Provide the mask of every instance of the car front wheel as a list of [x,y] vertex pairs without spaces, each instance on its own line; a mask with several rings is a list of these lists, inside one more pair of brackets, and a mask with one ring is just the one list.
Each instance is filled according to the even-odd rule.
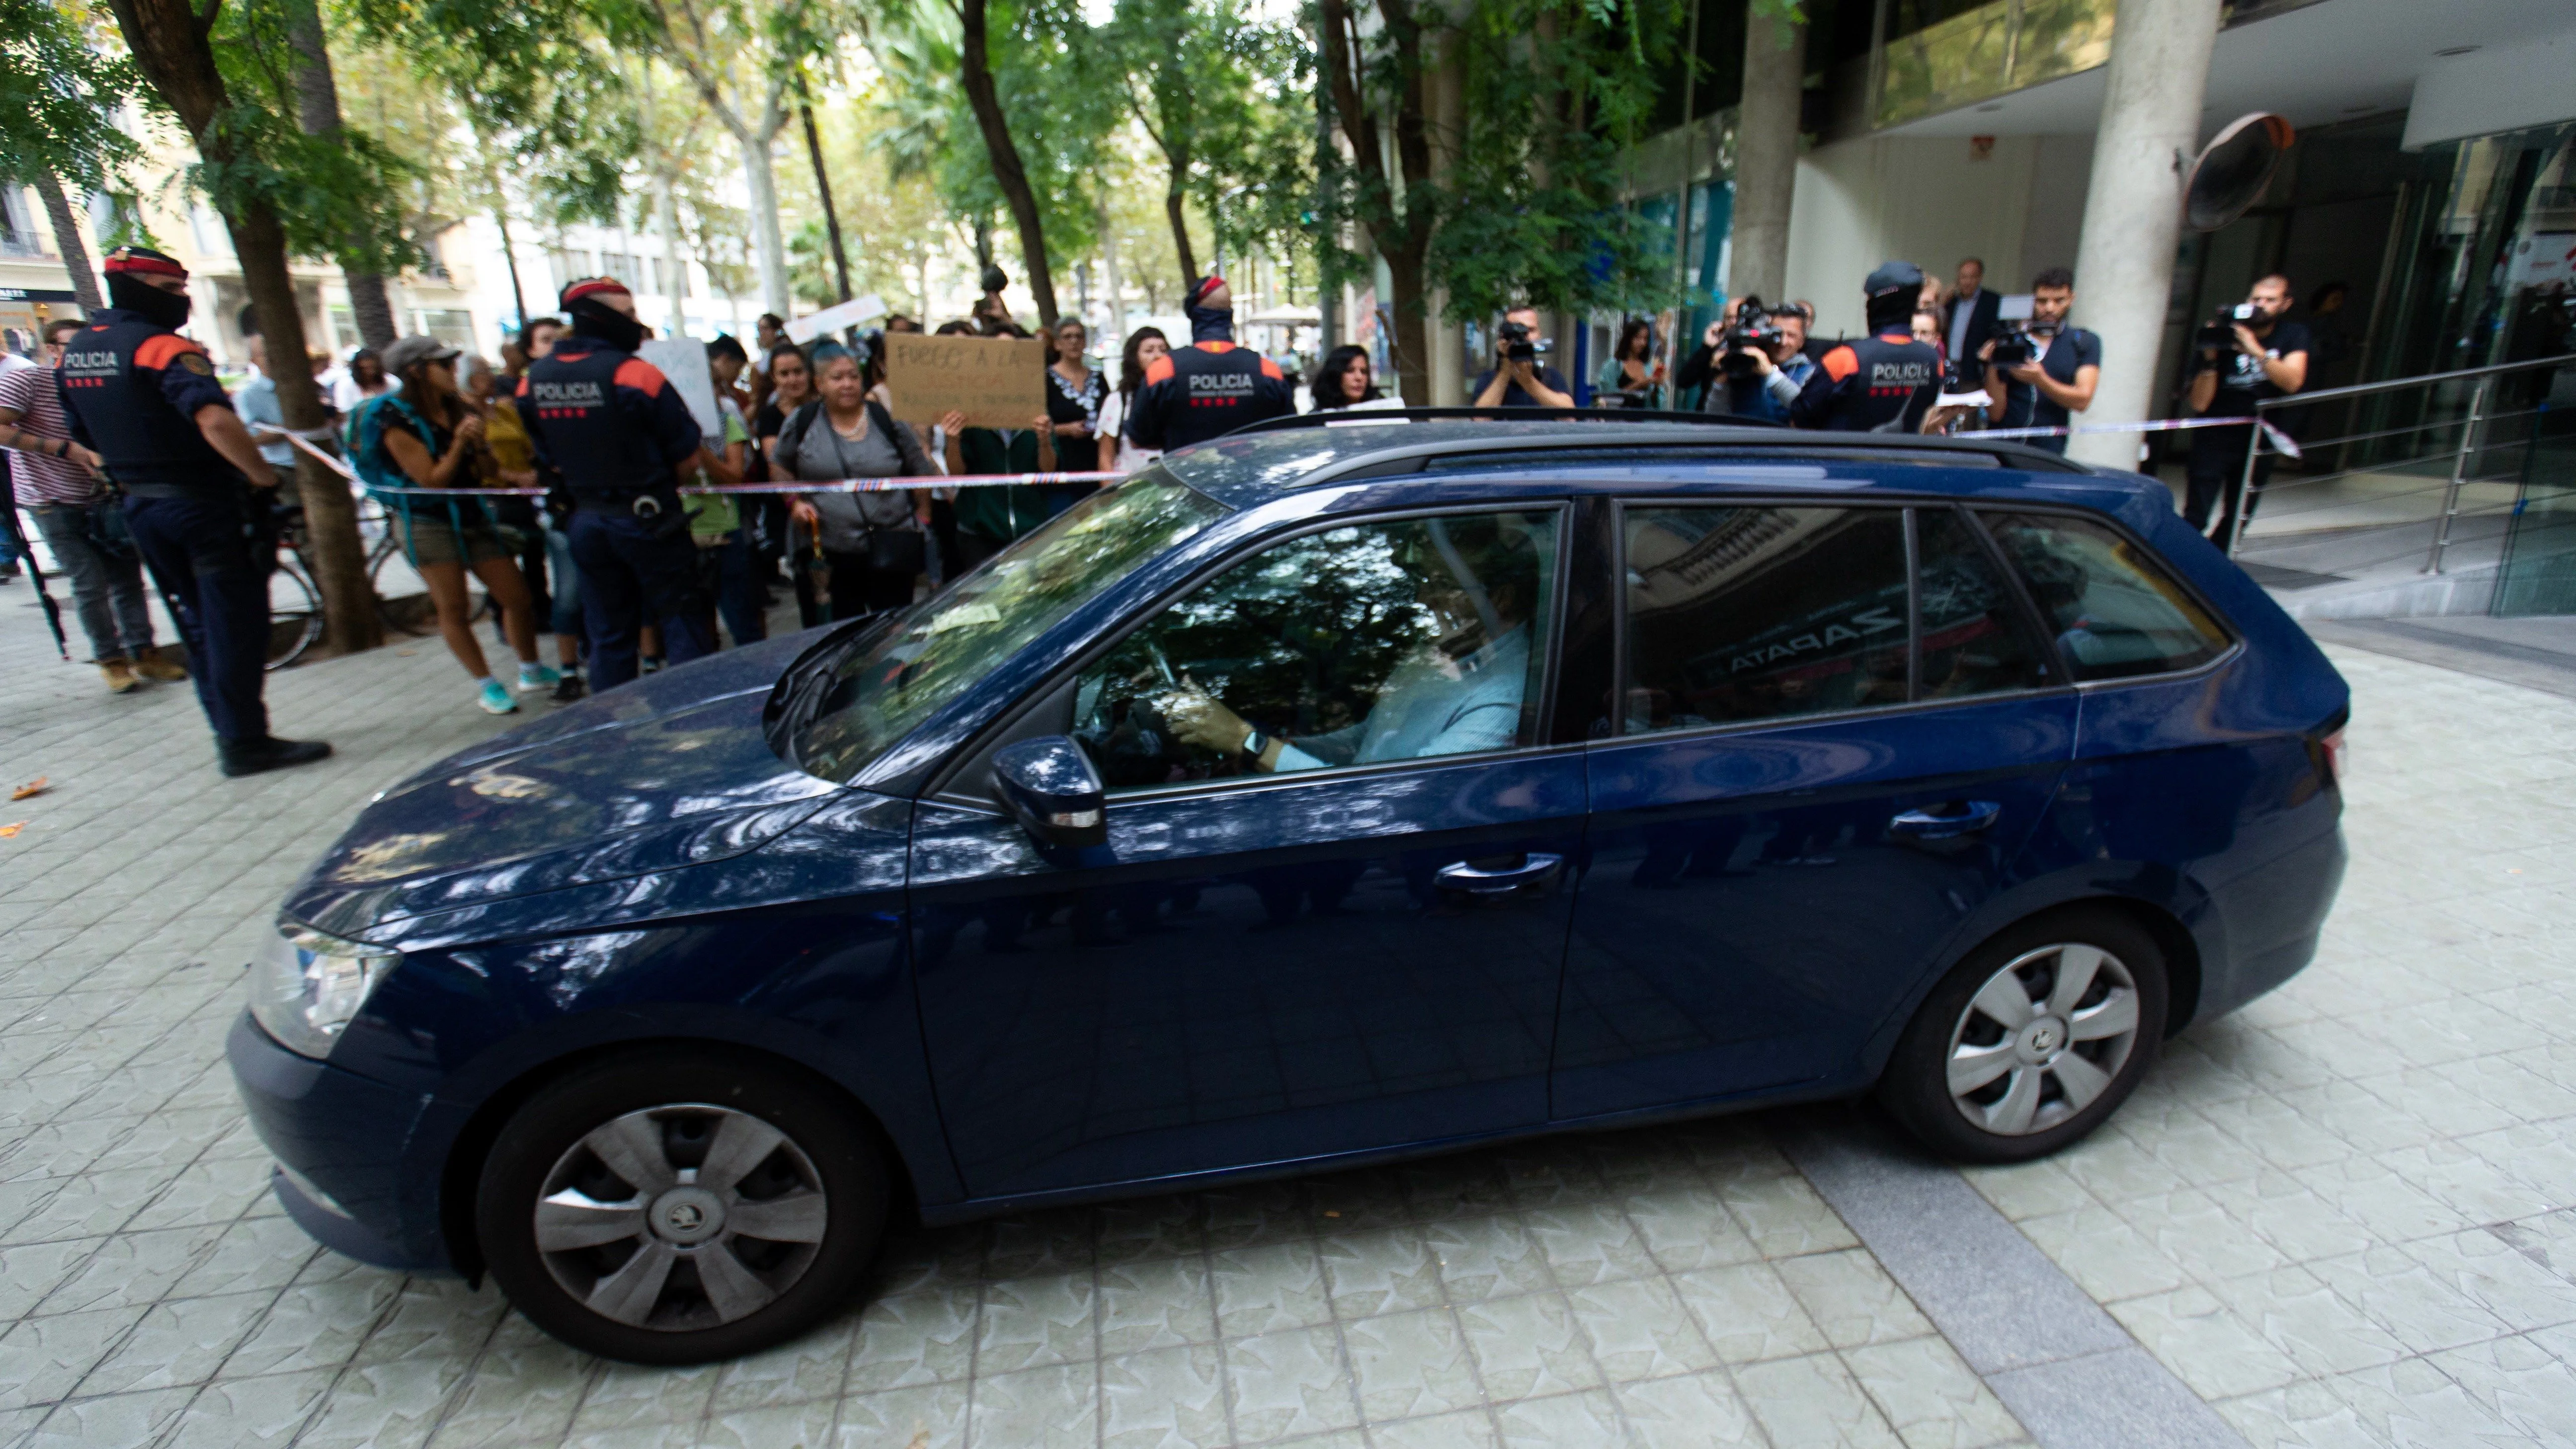
[[608,1358],[647,1364],[685,1364],[737,1357],[790,1339],[849,1301],[882,1233],[888,1181],[882,1153],[849,1104],[776,1068],[719,1054],[680,1051],[627,1055],[578,1071],[523,1105],[501,1131],[482,1173],[475,1212],[481,1245],[495,1281],[529,1319],[572,1346]]
[[2151,1062],[2166,1019],[2167,979],[2163,953],[2145,931],[2112,912],[2082,909],[2027,922],[1989,941],[1952,970],[1919,1009],[1893,1054],[1877,1091],[1890,1113],[1936,1153],[1958,1160],[1985,1163],[2019,1162],[2047,1155],[2089,1134],[2124,1101]]

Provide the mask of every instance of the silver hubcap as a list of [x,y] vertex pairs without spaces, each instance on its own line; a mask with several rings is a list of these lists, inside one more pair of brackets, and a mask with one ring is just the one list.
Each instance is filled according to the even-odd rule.
[[534,1211],[535,1243],[550,1272],[565,1290],[603,1316],[636,1327],[683,1332],[734,1322],[764,1308],[810,1268],[828,1225],[827,1199],[814,1165],[793,1141],[755,1116],[709,1104],[683,1103],[629,1112],[589,1132],[557,1159]]
[[1983,983],[1953,1028],[1947,1060],[1947,1085],[1957,1107],[1974,1126],[1999,1135],[2026,1135],[2059,1126],[2094,1102],[2125,1067],[2136,1041],[2139,1005],[2134,977],[2120,960],[2096,946],[2069,943],[2045,946],[2015,958]]

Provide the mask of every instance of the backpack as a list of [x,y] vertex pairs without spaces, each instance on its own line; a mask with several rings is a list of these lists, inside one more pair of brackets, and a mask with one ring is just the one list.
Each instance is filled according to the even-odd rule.
[[417,411],[393,391],[362,401],[350,416],[344,431],[344,447],[353,470],[368,490],[405,489],[416,486],[383,448],[388,407],[427,441],[434,433]]

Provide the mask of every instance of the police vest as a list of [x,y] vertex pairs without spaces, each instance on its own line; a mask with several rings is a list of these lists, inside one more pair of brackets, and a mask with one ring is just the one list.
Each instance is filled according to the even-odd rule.
[[59,376],[64,401],[113,476],[125,487],[161,493],[173,488],[224,489],[243,485],[247,480],[207,442],[191,415],[183,414],[165,390],[164,372],[177,367],[203,403],[229,404],[201,347],[176,333],[110,309],[101,320],[67,337]]
[[660,459],[643,408],[620,407],[620,389],[653,397],[667,385],[652,364],[590,339],[566,336],[549,356],[531,362],[517,394],[521,420],[569,489],[578,494],[630,494],[665,491],[677,487],[671,467]]
[[1821,366],[1835,381],[1835,394],[1827,428],[1838,431],[1903,431],[1919,422],[1936,396],[1942,373],[1940,354],[1932,345],[1907,338],[1873,336],[1846,343],[1828,353]]
[[1218,341],[1178,348],[1149,366],[1137,407],[1138,419],[1128,432],[1140,446],[1172,450],[1222,436],[1251,423],[1295,412],[1293,388],[1277,365],[1257,352]]

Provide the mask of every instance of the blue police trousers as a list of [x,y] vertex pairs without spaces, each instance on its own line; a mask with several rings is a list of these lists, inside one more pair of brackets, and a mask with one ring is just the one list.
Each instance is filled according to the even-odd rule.
[[268,582],[275,565],[275,543],[266,528],[254,527],[252,510],[265,504],[210,487],[203,496],[127,498],[122,505],[130,534],[175,619],[189,654],[192,682],[215,735],[226,741],[255,741],[268,737],[268,722],[262,695],[270,629]]
[[568,530],[574,560],[580,572],[583,619],[589,639],[592,690],[606,690],[633,680],[639,671],[640,628],[646,621],[659,625],[666,661],[679,665],[714,651],[708,606],[699,580],[696,550],[684,528],[664,532],[661,519],[643,520],[624,509],[582,507],[573,514]]

